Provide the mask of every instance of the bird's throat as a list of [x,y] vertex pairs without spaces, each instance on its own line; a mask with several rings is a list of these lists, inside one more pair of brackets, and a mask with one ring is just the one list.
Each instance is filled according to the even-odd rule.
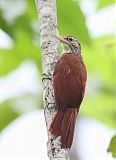
[[62,44],[63,52],[64,53],[69,53],[73,52],[70,46],[64,43]]

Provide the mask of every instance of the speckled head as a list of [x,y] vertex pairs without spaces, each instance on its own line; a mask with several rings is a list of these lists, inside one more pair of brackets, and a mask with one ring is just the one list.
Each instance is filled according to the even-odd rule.
[[64,37],[58,36],[57,37],[63,45],[63,52],[66,53],[70,53],[71,52],[72,53],[81,54],[81,46],[79,42],[74,36],[68,35],[66,36],[62,36]]

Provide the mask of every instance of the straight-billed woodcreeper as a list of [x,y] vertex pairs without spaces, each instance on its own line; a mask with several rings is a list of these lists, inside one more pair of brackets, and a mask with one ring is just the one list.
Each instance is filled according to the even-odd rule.
[[74,133],[76,118],[77,115],[82,101],[84,96],[85,89],[87,76],[86,67],[85,67],[81,53],[81,48],[80,44],[77,39],[72,36],[66,36],[62,37],[58,36],[57,37],[63,45],[63,53],[61,57],[56,64],[54,69],[53,76],[53,84],[55,99],[55,103],[57,112],[53,119],[49,129],[49,132],[52,134],[56,137],[61,136],[61,148],[69,148],[70,150],[73,141],[73,137]]

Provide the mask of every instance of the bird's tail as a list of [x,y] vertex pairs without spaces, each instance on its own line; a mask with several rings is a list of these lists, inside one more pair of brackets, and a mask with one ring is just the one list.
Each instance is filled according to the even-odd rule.
[[54,118],[50,126],[49,131],[52,134],[56,137],[61,136],[61,147],[64,148],[71,148],[72,142],[73,142],[73,138],[75,126],[76,117],[77,113],[77,109],[71,108],[68,109],[64,112],[57,112],[57,113]]

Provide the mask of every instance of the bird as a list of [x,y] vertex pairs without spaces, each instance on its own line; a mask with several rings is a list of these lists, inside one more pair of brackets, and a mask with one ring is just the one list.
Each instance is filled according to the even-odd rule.
[[52,121],[49,128],[49,132],[55,137],[61,136],[61,148],[71,148],[73,141],[75,127],[76,119],[78,113],[80,108],[81,103],[84,97],[85,90],[87,78],[87,72],[86,67],[83,60],[81,52],[81,46],[78,40],[73,36],[68,35],[66,36],[60,36],[56,35],[56,38],[62,43],[62,47],[63,51],[62,55],[56,63],[54,68],[53,75],[53,85],[55,100],[55,107],[56,113],[52,120]]

